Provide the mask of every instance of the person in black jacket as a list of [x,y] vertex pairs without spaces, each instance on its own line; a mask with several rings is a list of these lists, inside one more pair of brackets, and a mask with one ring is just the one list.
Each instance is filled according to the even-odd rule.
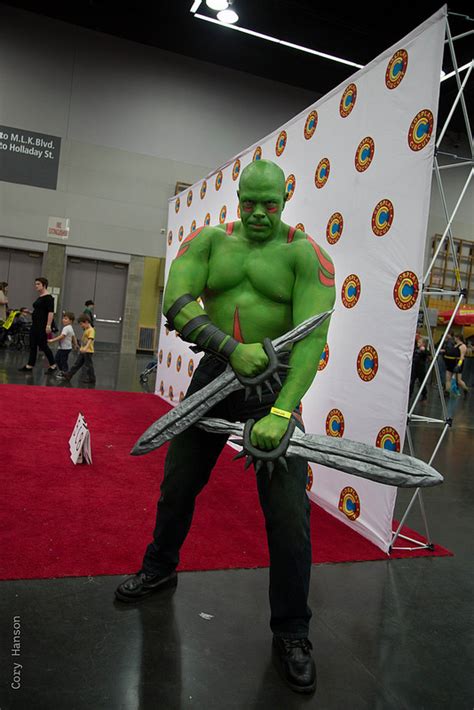
[[28,363],[18,370],[28,372],[32,370],[36,362],[37,352],[38,348],[43,351],[48,360],[49,366],[46,371],[47,375],[55,372],[57,368],[52,351],[48,345],[48,336],[51,332],[54,313],[54,298],[47,292],[48,280],[43,277],[38,277],[35,281],[35,288],[38,293],[38,297],[33,304],[32,320],[32,324],[30,332],[30,351]]

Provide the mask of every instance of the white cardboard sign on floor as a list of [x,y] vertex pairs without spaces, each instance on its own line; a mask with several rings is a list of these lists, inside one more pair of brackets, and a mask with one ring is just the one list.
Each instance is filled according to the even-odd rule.
[[73,432],[69,440],[70,455],[73,462],[75,464],[81,463],[92,464],[91,447],[91,439],[87,424],[83,415],[79,413]]

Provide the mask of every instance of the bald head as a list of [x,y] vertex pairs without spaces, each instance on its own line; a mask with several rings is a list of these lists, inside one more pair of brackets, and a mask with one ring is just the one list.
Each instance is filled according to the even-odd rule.
[[255,185],[256,184],[271,183],[274,188],[279,192],[284,195],[286,191],[286,181],[285,176],[281,168],[276,164],[267,160],[256,160],[245,167],[241,174],[239,182],[239,190],[243,189],[249,184]]

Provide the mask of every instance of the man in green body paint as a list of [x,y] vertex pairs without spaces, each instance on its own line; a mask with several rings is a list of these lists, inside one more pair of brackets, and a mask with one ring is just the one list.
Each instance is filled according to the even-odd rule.
[[[262,160],[253,162],[242,171],[239,186],[240,222],[197,230],[184,241],[171,267],[165,294],[164,309],[171,324],[185,339],[205,347],[207,351],[195,373],[187,394],[192,394],[220,374],[227,364],[221,358],[226,357],[236,373],[248,377],[266,370],[268,359],[262,345],[264,338],[274,339],[311,316],[332,309],[335,297],[333,264],[327,254],[304,233],[281,222],[286,196],[284,173],[274,163]],[[259,498],[265,517],[270,556],[270,625],[273,632],[276,659],[287,683],[297,692],[313,692],[317,683],[308,635],[311,612],[307,604],[311,564],[311,551],[309,527],[309,502],[306,495],[307,463],[290,457],[287,471],[277,464],[271,481],[263,471],[257,475]],[[147,548],[141,570],[117,587],[116,596],[120,601],[136,601],[175,583],[180,548],[191,525],[195,499],[206,483],[227,438],[223,435],[207,434],[193,426],[172,440],[167,457],[153,541]],[[290,369],[279,392],[265,394],[261,403],[254,394],[245,402],[242,391],[235,392],[213,408],[207,415],[235,421],[256,420],[251,433],[251,444],[263,450],[275,449],[287,430],[290,418],[297,415],[299,403],[313,381],[327,337],[327,320],[315,331],[293,346],[289,358]],[[200,296],[205,310],[196,301]]]

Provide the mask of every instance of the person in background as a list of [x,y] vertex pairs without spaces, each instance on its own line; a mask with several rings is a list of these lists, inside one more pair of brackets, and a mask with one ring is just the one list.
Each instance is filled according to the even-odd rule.
[[84,314],[89,316],[90,323],[93,328],[94,326],[94,313],[93,311],[95,307],[95,303],[91,300],[86,300],[85,305]]
[[78,349],[78,344],[72,324],[75,319],[74,313],[65,311],[62,318],[63,327],[60,335],[50,339],[49,343],[59,342],[59,346],[55,357],[55,361],[60,372],[67,372],[68,368],[68,358],[72,349]]
[[55,372],[57,368],[52,352],[48,345],[47,339],[51,332],[51,326],[54,314],[54,298],[47,292],[48,280],[44,277],[38,277],[34,283],[35,288],[39,296],[33,304],[32,323],[30,334],[30,353],[28,363],[19,369],[19,371],[27,372],[31,372],[36,362],[38,348],[43,351],[48,360],[49,366],[46,371],[47,375]]
[[78,321],[83,330],[83,335],[81,341],[80,351],[75,363],[69,371],[58,374],[58,378],[64,379],[70,381],[74,374],[84,367],[85,375],[81,382],[90,383],[96,383],[96,378],[92,358],[94,351],[94,346],[95,332],[89,320],[89,316],[85,314],[80,315]]
[[461,376],[467,351],[467,347],[462,336],[458,335],[454,335],[454,349],[458,354],[456,363],[452,371],[456,379],[459,388],[463,390],[464,397],[467,398],[469,391],[468,387]]
[[[418,380],[420,387],[426,375],[429,354],[425,339],[418,332],[415,338],[415,342],[410,382],[409,396],[412,396],[415,383]],[[425,401],[427,398],[427,388],[425,384],[422,392],[421,401]]]
[[0,282],[0,321],[5,321],[7,317],[8,297],[7,298],[8,286],[8,282]]

